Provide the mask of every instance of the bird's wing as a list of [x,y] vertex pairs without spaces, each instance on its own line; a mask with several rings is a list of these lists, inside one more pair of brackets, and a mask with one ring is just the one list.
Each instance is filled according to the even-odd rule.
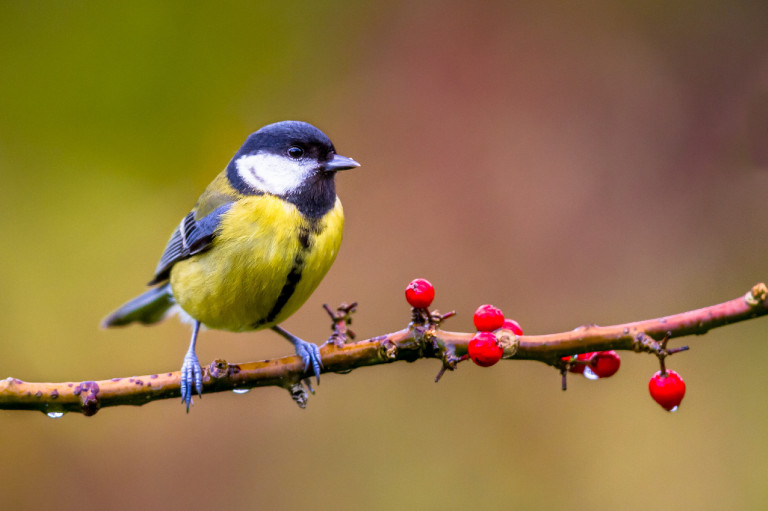
[[155,275],[149,285],[155,285],[168,279],[173,265],[177,262],[204,251],[209,248],[214,238],[222,216],[231,206],[233,202],[224,202],[202,218],[196,219],[196,214],[194,210],[184,217],[170,238],[155,271]]

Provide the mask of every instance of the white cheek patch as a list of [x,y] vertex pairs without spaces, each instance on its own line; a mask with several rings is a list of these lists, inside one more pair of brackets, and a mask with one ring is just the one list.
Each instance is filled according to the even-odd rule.
[[263,153],[243,156],[236,160],[236,168],[241,179],[254,189],[277,195],[284,195],[290,193],[299,187],[310,174],[312,170],[312,162],[297,160],[292,160],[287,157]]

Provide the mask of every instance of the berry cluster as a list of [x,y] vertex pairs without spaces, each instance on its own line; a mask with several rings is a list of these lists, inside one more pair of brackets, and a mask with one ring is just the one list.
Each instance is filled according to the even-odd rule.
[[[515,320],[505,318],[501,309],[489,304],[479,306],[472,317],[477,332],[470,341],[468,347],[468,356],[476,364],[482,367],[488,367],[497,363],[503,357],[503,350],[494,332],[500,329],[508,330],[519,336],[523,334],[522,328]],[[688,347],[666,350],[669,334],[659,343],[660,349],[657,353],[662,369],[655,373],[649,381],[649,391],[653,399],[667,411],[676,411],[685,394],[686,386],[681,376],[676,372],[665,368],[664,361],[665,357],[679,351],[684,351]],[[620,357],[616,351],[610,350],[562,357],[563,364],[561,367],[564,376],[566,367],[569,372],[583,375],[592,380],[613,376],[619,370],[621,363]],[[426,310],[434,300],[435,290],[431,283],[424,279],[415,279],[408,284],[405,291],[406,300],[415,309]],[[565,389],[565,376],[563,377],[563,389]]]
[[[511,331],[516,335],[523,335],[523,330],[515,320],[505,318],[503,313],[500,309],[489,304],[478,307],[473,316],[473,321],[477,332],[470,341],[468,347],[468,356],[476,364],[483,367],[488,367],[498,362],[503,357],[503,350],[496,336],[493,332],[502,328]],[[414,309],[421,310],[427,309],[434,299],[435,293],[433,285],[425,279],[418,278],[413,280],[406,286],[405,293],[406,300]]]
[[489,304],[479,306],[473,316],[473,322],[476,328],[477,332],[470,341],[468,347],[468,355],[474,363],[482,367],[488,367],[495,364],[502,358],[503,350],[498,341],[496,335],[491,332],[501,329],[511,330],[516,335],[522,335],[523,331],[518,323],[511,319],[506,319],[500,309]]

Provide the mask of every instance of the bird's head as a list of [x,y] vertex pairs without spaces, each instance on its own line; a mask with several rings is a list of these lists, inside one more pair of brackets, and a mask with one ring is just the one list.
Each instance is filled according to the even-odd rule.
[[249,136],[243,145],[230,162],[227,172],[230,183],[240,192],[248,195],[266,193],[287,198],[309,198],[329,189],[335,194],[333,179],[335,172],[359,167],[359,163],[350,158],[338,155],[330,139],[321,131],[308,123],[297,121],[283,121],[265,126]]

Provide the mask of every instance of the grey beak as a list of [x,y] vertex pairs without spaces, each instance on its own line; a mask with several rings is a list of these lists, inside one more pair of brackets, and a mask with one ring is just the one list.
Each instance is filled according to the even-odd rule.
[[347,170],[355,168],[360,166],[360,164],[354,160],[350,158],[344,156],[338,155],[334,155],[334,157],[323,165],[323,170],[330,172]]

